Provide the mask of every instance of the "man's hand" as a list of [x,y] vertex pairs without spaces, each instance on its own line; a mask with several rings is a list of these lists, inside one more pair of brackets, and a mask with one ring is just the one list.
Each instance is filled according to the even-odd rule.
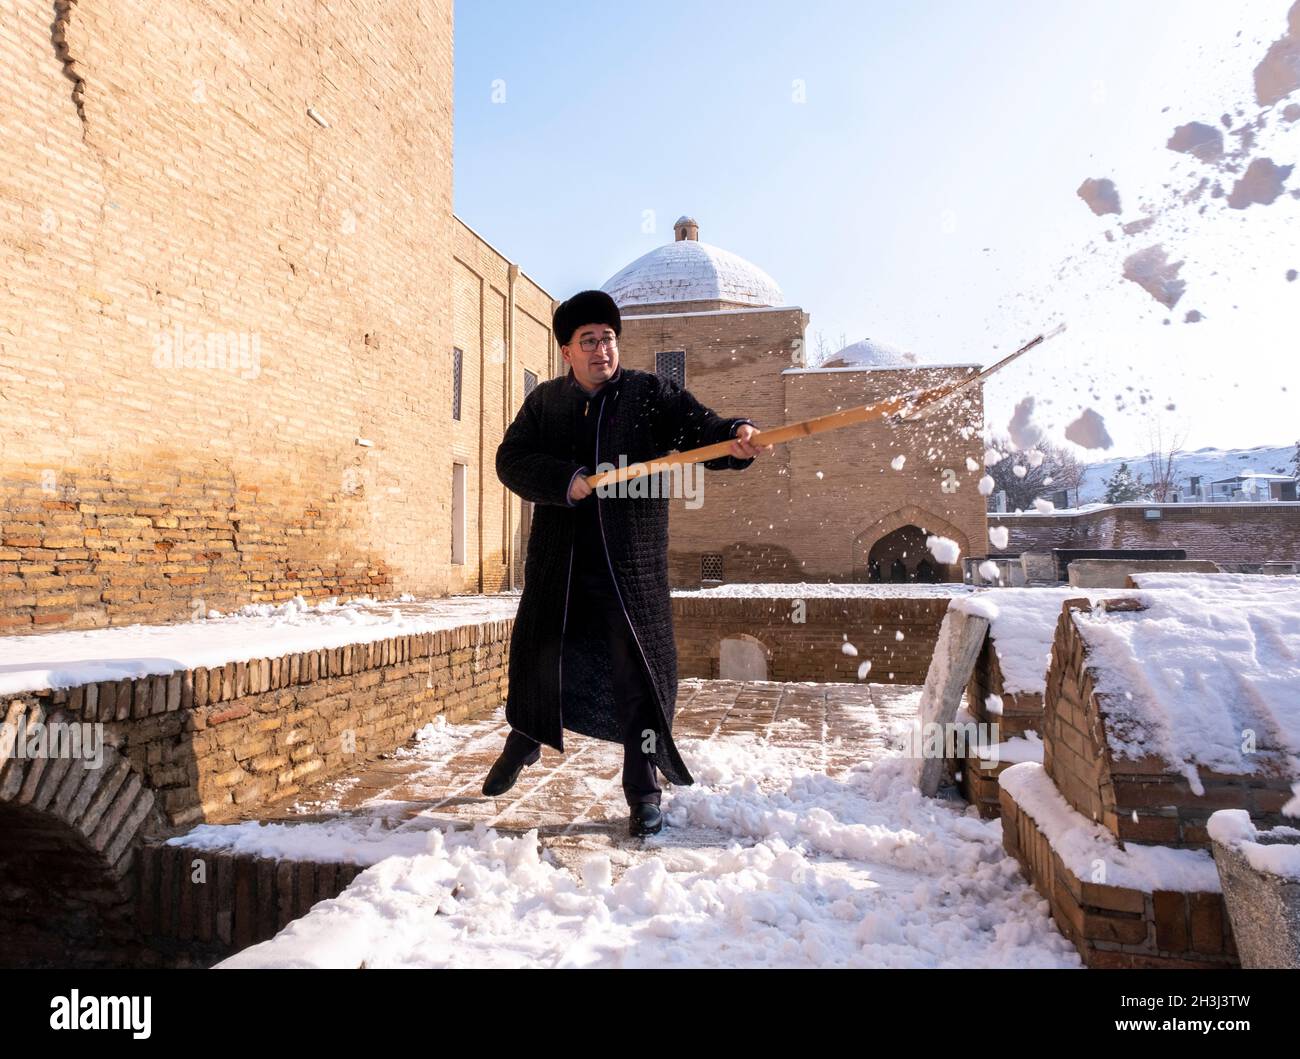
[[747,424],[741,424],[737,430],[737,434],[731,443],[731,455],[739,459],[746,459],[753,458],[765,452],[769,453],[774,449],[771,444],[764,445],[757,440],[762,432]]
[[582,499],[590,495],[593,491],[592,487],[587,480],[585,475],[579,474],[573,478],[568,494],[570,501],[576,504]]

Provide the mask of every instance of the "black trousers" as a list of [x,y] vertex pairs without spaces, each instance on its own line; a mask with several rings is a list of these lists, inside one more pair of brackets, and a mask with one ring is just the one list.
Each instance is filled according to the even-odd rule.
[[[628,806],[649,801],[660,805],[661,791],[652,759],[643,747],[655,745],[663,723],[653,691],[643,667],[640,652],[619,600],[608,566],[601,567],[593,560],[605,557],[598,552],[595,557],[575,560],[569,598],[570,621],[579,634],[603,636],[613,670],[614,690],[624,748],[622,786]],[[509,754],[512,761],[535,761],[541,746],[527,735],[512,729],[503,752]],[[574,608],[581,608],[585,613],[575,614]]]

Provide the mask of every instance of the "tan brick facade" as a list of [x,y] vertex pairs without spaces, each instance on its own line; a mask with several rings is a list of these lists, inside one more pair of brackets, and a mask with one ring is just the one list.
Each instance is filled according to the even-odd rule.
[[[761,457],[744,472],[706,472],[703,506],[692,509],[675,500],[671,515],[670,564],[674,587],[697,587],[701,582],[701,557],[708,552],[722,554],[724,581],[866,581],[871,550],[889,535],[913,525],[957,541],[964,555],[987,555],[987,526],[984,498],[975,490],[980,471],[967,470],[967,457],[981,465],[982,394],[976,387],[969,397],[911,424],[873,423],[805,438]],[[726,310],[686,308],[711,302],[629,308],[623,312],[620,361],[630,367],[654,371],[658,351],[685,351],[685,387],[722,415],[750,417],[761,428],[770,428],[963,377],[964,369],[786,370],[802,363],[807,314],[796,307]],[[960,564],[945,569],[936,563],[938,579],[961,581]],[[912,570],[922,556],[913,544],[903,562]],[[899,454],[908,457],[900,471],[890,465]]]
[[[446,0],[420,0],[397,8],[356,0],[328,9],[308,0],[251,8],[234,0],[185,0],[143,9],[124,0],[57,4],[53,32],[49,7],[6,0],[0,24],[0,145],[0,374],[6,422],[0,441],[0,633],[191,617],[207,608],[286,598],[493,590],[505,583],[519,523],[492,471],[493,442],[521,399],[523,368],[548,376],[550,297],[452,216],[452,4]],[[453,462],[466,463],[465,562],[451,562]],[[464,349],[461,421],[452,421],[452,348]]]

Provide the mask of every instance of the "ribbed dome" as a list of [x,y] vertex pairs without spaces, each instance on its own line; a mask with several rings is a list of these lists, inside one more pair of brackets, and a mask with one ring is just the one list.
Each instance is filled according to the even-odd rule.
[[819,366],[824,367],[851,367],[906,368],[917,366],[917,356],[881,341],[865,339],[845,347],[833,355]]
[[622,308],[671,302],[718,301],[747,306],[780,306],[784,304],[784,295],[772,277],[756,266],[735,254],[693,238],[681,238],[657,248],[637,259],[609,279],[602,288]]

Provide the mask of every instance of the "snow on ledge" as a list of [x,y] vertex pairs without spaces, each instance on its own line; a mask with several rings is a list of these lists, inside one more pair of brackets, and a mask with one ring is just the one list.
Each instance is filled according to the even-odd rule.
[[924,583],[797,583],[729,583],[706,589],[674,589],[670,595],[676,598],[915,598],[953,597],[967,595],[977,591],[976,587],[956,582]]
[[1050,666],[1053,642],[1061,609],[1065,600],[1074,598],[1103,599],[1134,594],[1125,590],[1088,590],[1072,587],[1029,587],[990,588],[976,595],[953,599],[948,609],[988,618],[990,622],[990,635],[1003,677],[1003,692],[1045,695],[1047,670]]
[[1230,580],[1209,576],[1179,578],[1171,587],[1132,591],[1144,609],[1076,612],[1072,619],[1087,649],[1087,663],[1105,713],[1107,743],[1116,758],[1139,759],[1152,754],[1163,759],[1200,794],[1199,768],[1235,776],[1300,773],[1300,578],[1255,577]]
[[[1220,879],[1212,855],[1207,851],[1131,843],[1123,849],[1109,830],[1079,813],[1061,795],[1041,763],[1025,762],[1009,766],[999,777],[1000,784],[1012,796],[1018,808],[1033,819],[1068,869],[1079,879],[1149,893],[1158,890],[1221,893]],[[1099,862],[1105,869],[1105,879],[1094,879]]]
[[1233,850],[1243,856],[1254,870],[1300,883],[1300,830],[1290,827],[1277,827],[1261,834],[1283,840],[1275,843],[1260,842],[1261,832],[1257,831],[1248,813],[1240,808],[1215,811],[1209,818],[1207,830],[1212,840]]
[[0,696],[73,687],[89,683],[167,674],[180,670],[314,651],[411,635],[426,634],[485,622],[514,619],[520,596],[516,594],[445,597],[419,601],[408,595],[389,602],[366,598],[339,604],[334,598],[311,606],[300,596],[281,605],[253,604],[227,616],[212,610],[206,618],[163,625],[134,625],[0,637]]

